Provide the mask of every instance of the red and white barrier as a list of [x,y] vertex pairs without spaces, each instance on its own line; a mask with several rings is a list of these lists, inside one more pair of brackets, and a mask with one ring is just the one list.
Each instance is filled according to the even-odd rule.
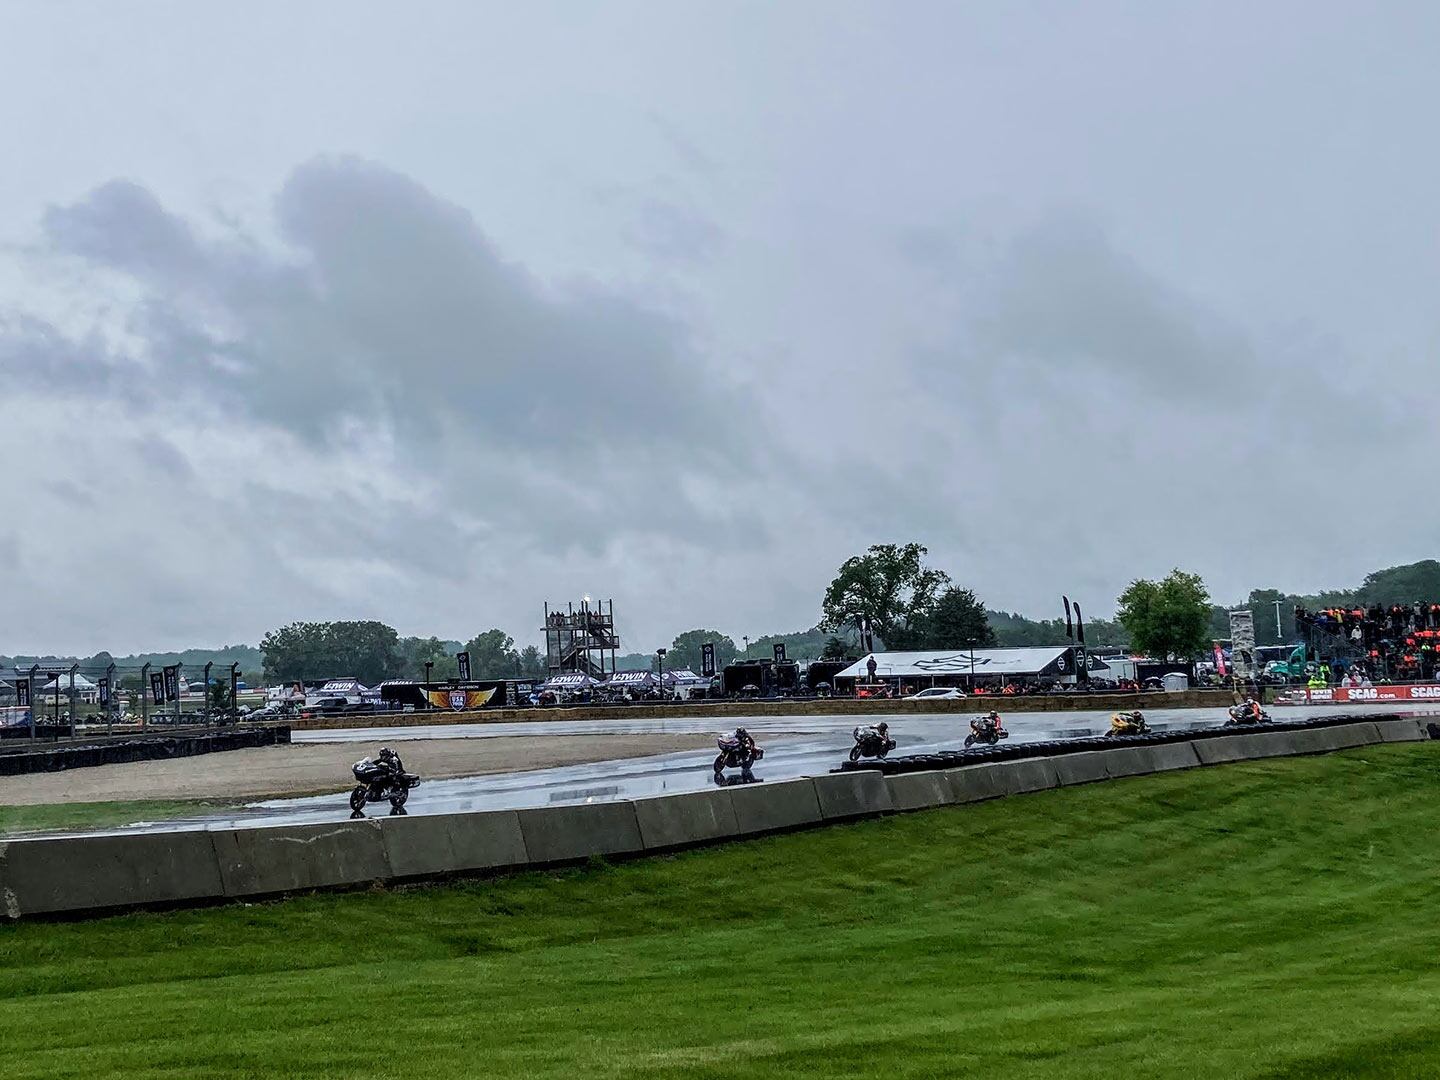
[[1338,687],[1322,689],[1297,688],[1286,691],[1277,697],[1277,704],[1338,703],[1388,702],[1395,701],[1440,701],[1440,684],[1411,684],[1407,685],[1386,685],[1366,687]]

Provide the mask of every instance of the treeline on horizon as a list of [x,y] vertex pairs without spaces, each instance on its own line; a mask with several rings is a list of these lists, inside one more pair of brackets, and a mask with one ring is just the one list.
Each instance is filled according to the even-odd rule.
[[[352,676],[371,682],[386,678],[421,679],[428,660],[435,680],[456,677],[456,653],[470,651],[472,675],[477,678],[534,678],[545,674],[545,656],[535,644],[520,647],[498,627],[477,634],[467,641],[404,636],[380,622],[338,622],[334,623],[297,623],[269,632],[258,646],[243,644],[116,656],[104,651],[88,656],[0,656],[0,669],[78,665],[87,672],[101,672],[113,662],[122,677],[137,678],[141,665],[183,664],[188,678],[200,673],[207,661],[226,671],[235,662],[248,681]],[[1211,607],[1211,634],[1216,640],[1229,637],[1228,610],[1248,607],[1254,614],[1257,645],[1280,644],[1296,640],[1294,608],[1388,606],[1440,599],[1440,562],[1429,559],[1368,573],[1359,587],[1293,595],[1277,589],[1254,589],[1242,603]],[[760,636],[737,642],[716,630],[694,629],[677,635],[668,650],[664,666],[700,668],[699,647],[706,640],[717,643],[717,663],[722,666],[738,657],[760,659],[772,656],[774,644],[784,643],[789,659],[812,660],[834,653],[837,641],[858,656],[858,642],[853,631],[828,632],[817,626],[808,629]],[[1064,618],[1034,619],[1016,613],[986,608],[985,613],[997,647],[1059,646],[1067,642]],[[1086,618],[1086,637],[1088,645],[1126,647],[1131,643],[1124,627],[1112,619]],[[619,670],[653,669],[657,664],[656,654],[633,652],[616,656]]]

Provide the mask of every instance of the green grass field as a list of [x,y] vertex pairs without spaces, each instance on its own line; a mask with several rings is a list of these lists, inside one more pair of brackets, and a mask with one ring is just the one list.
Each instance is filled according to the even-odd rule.
[[0,836],[41,831],[97,828],[146,821],[157,821],[194,814],[213,813],[238,804],[218,802],[211,800],[139,800],[133,801],[84,802],[30,805],[0,805]]
[[71,924],[20,924],[0,929],[0,1059],[5,1077],[392,1077],[877,1076],[896,1077],[1432,1077],[1440,1074],[1440,840],[1435,833],[1440,747],[1421,743],[1169,774],[906,816],[626,864],[452,886],[355,894]]

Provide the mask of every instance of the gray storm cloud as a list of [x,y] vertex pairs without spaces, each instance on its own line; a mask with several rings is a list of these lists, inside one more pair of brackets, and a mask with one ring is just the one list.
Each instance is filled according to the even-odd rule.
[[0,463],[30,484],[23,512],[0,518],[0,570],[7,584],[0,650],[131,648],[250,638],[290,618],[381,617],[405,631],[461,638],[492,624],[530,635],[541,600],[612,594],[625,612],[627,644],[652,647],[697,624],[751,635],[808,625],[833,568],[869,542],[914,540],[993,605],[1047,616],[1063,590],[1101,615],[1129,578],[1189,566],[1228,601],[1259,585],[1311,591],[1435,552],[1440,520],[1425,497],[1435,409],[1436,151],[1424,136],[1440,76],[1426,49],[1440,28],[1436,5],[1275,4],[1249,8],[1094,5],[640,5],[635,18],[583,17],[542,4],[487,8],[435,0],[436,22],[407,20],[404,50],[385,4],[343,4],[344,36],[328,8],[173,6],[161,12],[28,4],[0,36],[0,101],[25,167],[0,172]]

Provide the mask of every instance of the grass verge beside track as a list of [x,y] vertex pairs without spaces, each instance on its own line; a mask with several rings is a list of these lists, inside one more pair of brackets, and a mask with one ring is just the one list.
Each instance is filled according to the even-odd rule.
[[493,881],[74,923],[0,926],[0,1055],[7,1077],[181,1077],[766,1076],[827,1075],[1065,1077],[1420,1077],[1440,1073],[1440,923],[1433,912],[1440,848],[1434,825],[1440,746],[1418,743],[1166,774],[892,818],[633,863]]
[[159,821],[195,814],[214,813],[238,804],[203,800],[138,800],[65,803],[26,805],[0,805],[0,836],[44,831],[107,827],[145,821]]

